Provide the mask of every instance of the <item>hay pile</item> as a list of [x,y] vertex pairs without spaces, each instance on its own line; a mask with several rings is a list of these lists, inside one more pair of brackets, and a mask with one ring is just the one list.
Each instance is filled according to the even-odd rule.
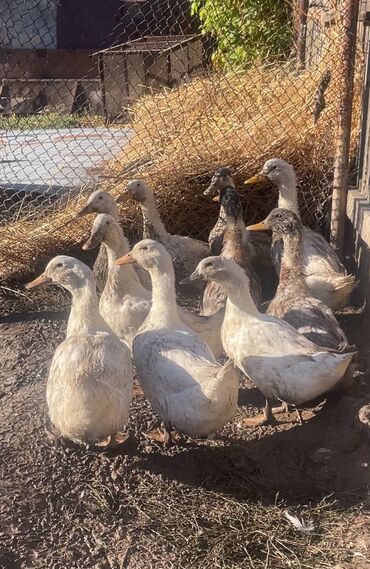
[[[276,156],[288,160],[296,169],[300,186],[301,207],[304,220],[310,224],[321,212],[325,201],[330,192],[340,89],[338,37],[335,28],[331,28],[332,38],[320,64],[300,73],[296,72],[293,64],[266,66],[255,66],[246,71],[226,74],[213,74],[197,78],[175,89],[141,98],[133,110],[133,128],[136,133],[124,150],[105,170],[102,187],[117,196],[129,178],[138,177],[146,179],[156,192],[161,214],[169,231],[205,238],[210,227],[217,214],[217,206],[201,195],[215,168],[220,165],[230,166],[238,184],[259,169],[265,160]],[[76,200],[70,201],[63,210],[45,217],[41,211],[39,220],[23,220],[0,228],[2,247],[0,258],[0,277],[17,274],[19,279],[57,253],[69,251],[87,236],[92,219],[71,221],[76,210],[85,199],[81,196]],[[247,222],[258,219],[273,207],[277,193],[258,188],[244,192]],[[316,91],[322,76],[329,68],[332,78],[326,94],[326,106],[315,125],[312,115]],[[354,153],[360,114],[362,67],[362,59],[357,57],[355,100],[353,116],[352,149]],[[121,211],[125,232],[140,234],[141,220],[137,207],[124,206]]]

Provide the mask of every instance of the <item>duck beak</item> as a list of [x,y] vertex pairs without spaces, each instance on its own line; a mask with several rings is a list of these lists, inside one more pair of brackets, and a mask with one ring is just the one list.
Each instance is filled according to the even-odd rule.
[[251,177],[244,182],[244,185],[251,185],[259,183],[265,183],[269,181],[268,177],[262,172],[259,173]]
[[220,195],[218,194],[216,195],[212,198],[212,201],[218,203],[220,202]]
[[91,213],[88,207],[89,206],[86,206],[77,211],[74,217],[77,219],[78,218],[80,218],[88,214],[89,213]]
[[119,203],[126,203],[129,201],[130,197],[130,195],[128,191],[124,191],[117,197],[116,202]]
[[185,278],[181,280],[179,284],[181,285],[185,285],[190,284],[194,281],[203,279],[196,269],[192,274]]
[[246,227],[246,230],[251,231],[259,231],[266,230],[270,229],[266,221],[267,220],[265,220],[258,223],[250,225]]
[[44,272],[43,274],[39,276],[32,281],[27,284],[26,285],[26,289],[28,290],[33,288],[44,284],[48,284],[52,282],[50,278],[46,276],[46,275]]
[[131,252],[130,252],[116,260],[115,264],[119,266],[123,266],[122,265],[135,263],[136,261],[133,257]]
[[204,190],[203,195],[206,196],[213,196],[218,191],[216,185],[217,182],[211,182],[209,186]]
[[83,244],[82,249],[83,250],[88,251],[86,250],[91,250],[97,247],[101,241],[100,241],[94,236],[90,236],[90,238]]

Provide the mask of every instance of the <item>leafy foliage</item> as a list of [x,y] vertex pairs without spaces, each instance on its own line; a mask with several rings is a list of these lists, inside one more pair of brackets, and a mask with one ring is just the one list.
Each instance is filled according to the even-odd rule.
[[209,34],[215,41],[216,47],[212,57],[214,65],[223,68],[244,66],[253,61],[279,58],[289,53],[292,41],[291,11],[287,0],[191,0],[191,14],[199,17],[202,34]]

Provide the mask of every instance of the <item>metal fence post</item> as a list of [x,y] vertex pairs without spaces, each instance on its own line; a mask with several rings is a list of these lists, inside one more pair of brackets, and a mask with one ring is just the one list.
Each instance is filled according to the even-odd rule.
[[342,22],[342,47],[341,60],[343,64],[341,72],[341,94],[339,111],[333,182],[332,207],[331,230],[331,244],[341,258],[343,255],[344,235],[348,187],[348,177],[352,108],[356,46],[356,37],[359,5],[357,0],[343,0],[340,6],[340,14]]
[[304,69],[306,61],[306,45],[307,23],[307,13],[309,6],[309,0],[299,0],[298,9],[298,13],[296,23],[296,39],[297,61],[297,67],[300,69]]

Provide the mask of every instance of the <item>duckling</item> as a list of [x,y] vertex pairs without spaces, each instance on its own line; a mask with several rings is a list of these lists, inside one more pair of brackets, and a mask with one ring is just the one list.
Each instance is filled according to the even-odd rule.
[[[131,180],[127,187],[127,192],[133,199],[139,203],[142,211],[143,219],[143,237],[157,240],[163,244],[171,256],[174,264],[177,279],[180,280],[194,270],[199,261],[210,253],[207,243],[184,236],[172,235],[167,232],[158,212],[152,191],[144,181],[140,180]],[[124,201],[127,197],[127,193],[122,195],[118,198],[118,202]]]
[[[347,274],[345,269],[334,250],[326,240],[319,234],[303,225],[303,254],[307,285],[312,295],[332,309],[338,309],[343,307],[348,303],[349,297],[355,285],[355,277]],[[277,186],[279,191],[278,207],[292,211],[299,217],[295,171],[292,166],[283,160],[275,158],[265,163],[261,172],[246,181],[246,185],[269,180]],[[280,269],[281,247],[281,242],[275,242],[273,248],[273,254],[275,266],[278,274]]]
[[[97,190],[90,195],[85,206],[80,209],[76,214],[76,219],[92,213],[103,213],[111,215],[117,222],[119,218],[117,205],[115,200],[108,192]],[[106,282],[108,266],[107,253],[104,245],[102,245],[99,250],[93,266],[93,272],[96,279],[98,292],[101,292],[104,288]]]
[[223,285],[228,295],[224,320],[222,328],[222,339],[225,352],[235,365],[251,379],[266,397],[266,406],[262,417],[245,419],[248,425],[262,425],[271,421],[273,413],[270,402],[276,398],[287,404],[299,405],[310,401],[334,388],[343,377],[354,355],[353,353],[337,353],[317,346],[296,331],[290,324],[270,315],[260,313],[254,303],[250,293],[248,278],[243,269],[233,261],[220,257],[209,257],[200,262],[190,279],[213,280]]
[[[251,294],[255,303],[259,305],[261,298],[261,285],[258,277],[251,264],[250,260],[254,253],[254,249],[249,239],[250,233],[246,231],[243,219],[243,211],[239,195],[233,187],[222,188],[219,196],[220,206],[224,213],[226,226],[223,238],[222,256],[233,260],[242,266],[249,278],[251,286]],[[202,313],[206,315],[211,314],[215,312],[225,305],[227,296],[222,286],[215,282],[208,282],[204,291],[202,303]]]
[[[219,365],[208,346],[187,326],[179,318],[176,302],[174,271],[170,255],[162,244],[146,238],[134,246],[131,252],[116,261],[118,265],[138,263],[149,272],[152,279],[152,306],[148,317],[139,330],[133,342],[133,356],[136,369],[143,391],[166,426],[174,425],[178,431],[191,436],[208,436],[220,429],[234,417],[236,411],[238,388],[238,375],[232,364],[228,363],[224,366]],[[162,441],[167,438],[165,432]]]
[[[267,232],[259,232],[248,237],[248,242],[250,246],[250,260],[256,272],[262,283],[263,300],[271,299],[275,292],[277,284],[277,276],[273,266],[271,254],[271,235]],[[226,213],[224,207],[219,198],[221,191],[227,188],[235,188],[235,184],[231,172],[228,168],[221,167],[217,169],[213,175],[210,185],[202,194],[213,197],[213,201],[220,201],[220,206],[219,215],[216,223],[209,235],[209,246],[213,255],[218,255],[222,252],[223,238],[226,227]]]
[[[108,215],[100,214],[95,219],[89,239],[83,246],[84,251],[98,246],[101,242],[105,245],[108,256],[108,278],[100,299],[100,312],[107,322],[120,338],[127,342],[130,348],[137,331],[149,313],[152,300],[151,292],[143,287],[137,274],[137,269],[148,274],[142,267],[130,266],[119,267],[115,265],[116,259],[129,251],[130,245],[117,221]],[[221,338],[221,327],[223,319],[224,309],[211,316],[201,316],[187,311],[178,306],[178,312],[181,320],[202,337],[209,345],[217,358],[223,353]]]
[[133,374],[130,350],[113,332],[99,313],[95,279],[91,270],[78,260],[61,254],[49,262],[44,273],[28,284],[27,288],[49,283],[59,284],[72,293],[72,306],[68,322],[66,338],[55,351],[48,376],[46,398],[51,421],[63,437],[78,442],[112,445],[116,442],[114,436],[127,422],[133,390]]
[[283,243],[283,248],[278,289],[274,298],[269,305],[267,314],[283,319],[294,327],[297,331],[305,336],[316,345],[337,350],[344,350],[349,345],[345,334],[339,325],[331,310],[319,300],[311,296],[305,278],[303,262],[302,235],[303,226],[297,215],[293,212],[283,208],[275,208],[263,222],[247,227],[250,231],[271,229],[273,233],[273,242],[282,239]]
[[143,286],[135,269],[130,265],[119,267],[115,264],[116,259],[127,253],[130,249],[129,243],[119,223],[112,216],[105,214],[99,214],[94,221],[89,238],[83,246],[83,250],[90,250],[102,244],[107,252],[108,262],[107,280],[99,302],[100,313],[115,333],[128,344],[131,350],[133,340],[139,328],[149,313],[151,302],[151,293]]

